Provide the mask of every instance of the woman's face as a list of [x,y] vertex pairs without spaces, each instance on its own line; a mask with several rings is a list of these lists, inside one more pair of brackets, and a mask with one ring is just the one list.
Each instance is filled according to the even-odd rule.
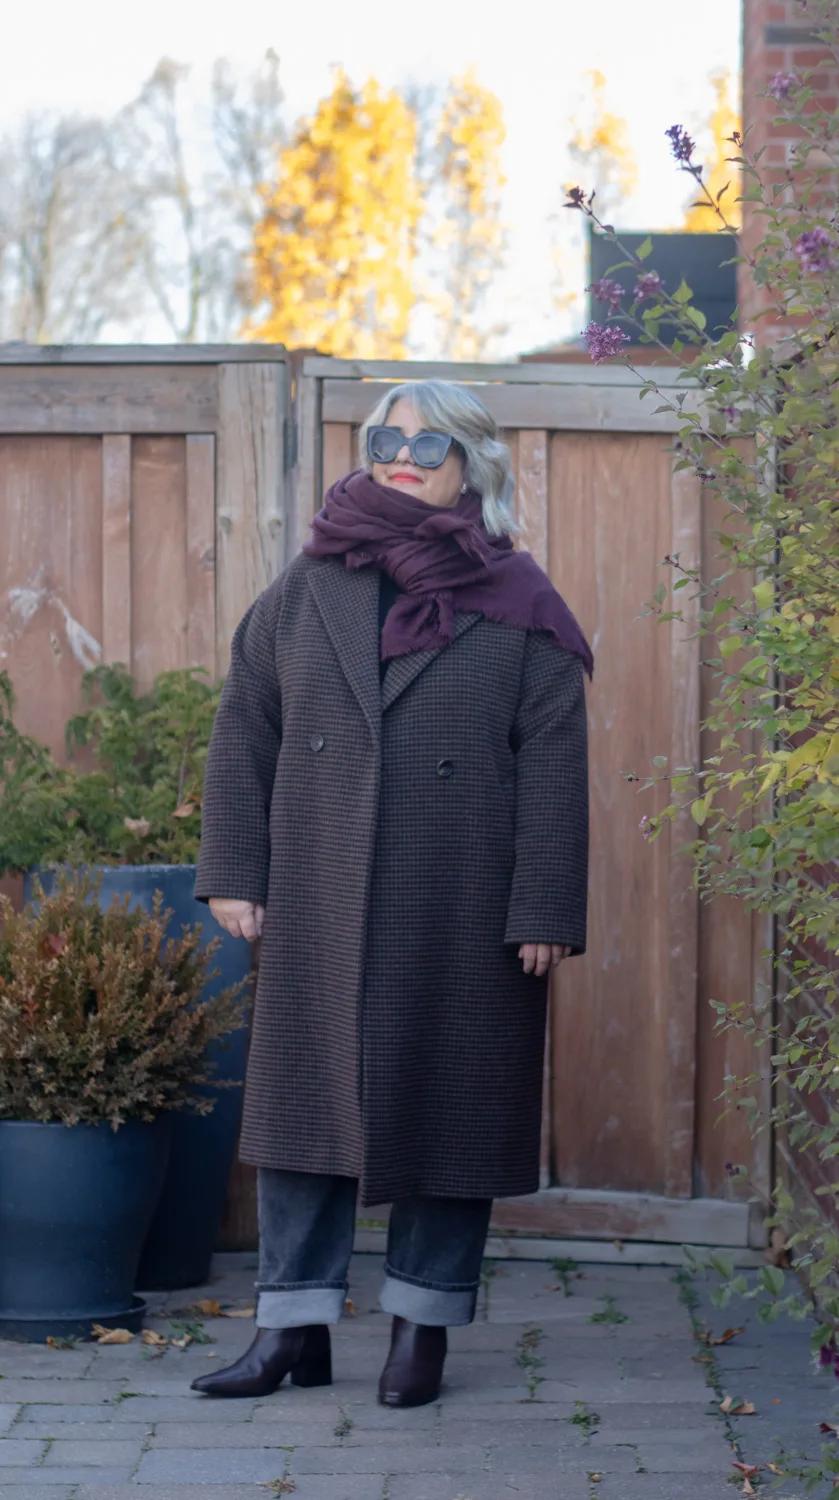
[[[463,461],[455,449],[450,449],[442,465],[435,469],[424,469],[414,464],[406,444],[390,463],[373,463],[373,477],[376,482],[414,496],[435,507],[450,508],[456,504],[461,492],[464,475]],[[401,429],[406,438],[413,437],[426,429],[409,400],[402,398],[394,404],[387,419],[387,426]]]

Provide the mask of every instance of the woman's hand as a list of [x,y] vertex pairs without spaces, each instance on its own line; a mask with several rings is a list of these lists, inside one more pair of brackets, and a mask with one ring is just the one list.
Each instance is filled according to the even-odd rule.
[[233,937],[243,937],[252,942],[261,937],[265,913],[264,907],[245,900],[218,898],[212,898],[209,902],[210,910],[216,921]]
[[524,971],[528,973],[534,973],[537,977],[545,974],[551,968],[557,967],[562,960],[570,955],[571,945],[566,945],[527,943],[521,945],[518,956],[522,959]]

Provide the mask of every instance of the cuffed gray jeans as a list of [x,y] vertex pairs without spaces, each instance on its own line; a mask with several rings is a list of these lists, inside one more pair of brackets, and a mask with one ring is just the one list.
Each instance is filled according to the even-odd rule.
[[[353,1178],[259,1168],[258,1179],[260,1248],[256,1316],[257,1327],[276,1329],[338,1322],[343,1314],[348,1287],[347,1278],[355,1232],[357,1181]],[[416,1196],[395,1201],[391,1210],[384,1283],[380,1299],[383,1311],[428,1326],[458,1326],[470,1323],[474,1316],[492,1201]]]

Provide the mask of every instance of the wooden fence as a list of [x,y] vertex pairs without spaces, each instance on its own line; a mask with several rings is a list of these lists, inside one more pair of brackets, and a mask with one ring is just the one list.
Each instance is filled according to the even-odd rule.
[[[695,764],[700,752],[700,719],[714,687],[691,630],[642,617],[642,604],[669,575],[657,566],[667,553],[711,563],[713,514],[694,477],[675,472],[668,446],[676,422],[652,397],[641,402],[628,371],[559,365],[441,366],[343,362],[262,345],[217,348],[0,350],[0,526],[5,539],[0,594],[0,662],[9,668],[19,697],[21,725],[62,753],[64,721],[78,708],[81,673],[97,661],[125,661],[143,684],[164,668],[202,663],[224,673],[232,631],[249,603],[299,549],[326,485],[355,464],[354,433],[384,389],[395,380],[439,374],[470,384],[493,411],[511,448],[524,541],[566,596],[594,646],[597,664],[589,701],[592,759],[592,859],[590,952],[562,969],[553,990],[547,1055],[541,1193],[496,1205],[498,1231],[565,1238],[732,1245],[758,1243],[762,1231],[724,1169],[727,1161],[746,1162],[761,1187],[771,1179],[771,1141],[753,1141],[738,1114],[718,1122],[724,1074],[753,1067],[742,1036],[716,1037],[710,1000],[738,1000],[766,982],[767,932],[734,902],[700,907],[680,848],[692,835],[684,822],[649,846],[637,828],[664,798],[638,797],[623,772],[647,773],[653,755],[668,755],[671,765]],[[250,1176],[239,1173],[232,1198],[228,1243],[253,1236]]]

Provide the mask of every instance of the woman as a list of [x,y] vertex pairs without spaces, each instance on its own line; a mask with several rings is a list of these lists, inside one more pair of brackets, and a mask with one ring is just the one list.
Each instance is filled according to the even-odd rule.
[[509,458],[487,409],[461,386],[431,380],[392,389],[360,433],[365,467],[331,488],[302,555],[261,595],[238,626],[208,759],[196,893],[228,932],[262,942],[240,1153],[258,1169],[260,1256],[255,1343],[235,1365],[193,1382],[198,1391],[224,1396],[265,1394],[289,1375],[298,1386],[331,1380],[329,1330],[344,1308],[358,1191],[363,1204],[392,1202],[382,1308],[393,1316],[392,1345],[378,1393],[386,1406],[422,1405],[439,1395],[448,1327],[472,1321],[493,1197],[533,1192],[538,1184],[544,1032],[549,968],[585,949],[588,818],[584,678],[592,657],[573,616],[531,557],[513,549]]

